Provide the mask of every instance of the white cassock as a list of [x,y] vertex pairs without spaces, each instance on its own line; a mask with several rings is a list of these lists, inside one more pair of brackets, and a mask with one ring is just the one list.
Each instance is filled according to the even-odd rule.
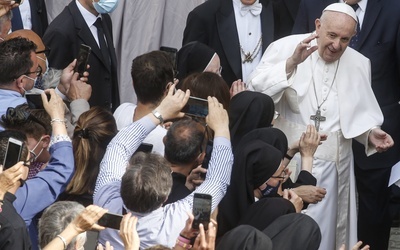
[[[288,138],[289,144],[300,138],[302,132],[306,132],[306,126],[315,122],[309,118],[315,114],[319,104],[321,113],[327,120],[320,122],[320,133],[328,135],[328,139],[319,146],[314,156],[313,173],[317,180],[317,185],[326,189],[327,193],[324,199],[316,204],[310,204],[305,213],[314,218],[319,225],[322,233],[321,250],[337,250],[344,242],[347,247],[352,246],[357,242],[357,226],[355,184],[351,143],[353,138],[366,145],[366,154],[371,155],[376,151],[368,146],[368,136],[371,128],[382,125],[383,116],[371,88],[370,62],[366,57],[348,47],[339,60],[329,64],[324,62],[317,50],[302,63],[298,65],[288,81],[286,73],[286,61],[293,53],[297,45],[311,34],[305,34],[285,37],[271,44],[266,50],[260,63],[250,77],[249,85],[250,89],[270,95],[274,100],[277,109],[281,114],[274,126],[283,130]],[[299,155],[292,160],[297,161],[298,169],[301,168]],[[312,41],[312,46],[316,45],[316,41]]]

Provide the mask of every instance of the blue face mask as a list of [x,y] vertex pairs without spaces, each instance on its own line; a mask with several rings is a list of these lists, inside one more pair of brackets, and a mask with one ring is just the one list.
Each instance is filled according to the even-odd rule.
[[276,186],[272,186],[268,184],[266,186],[263,190],[260,189],[261,192],[263,197],[267,197],[271,196],[276,195],[279,187],[281,183],[280,180],[279,182]]
[[95,9],[98,13],[103,14],[110,13],[115,10],[118,4],[119,0],[100,0],[97,2],[96,2],[93,0],[93,5]]

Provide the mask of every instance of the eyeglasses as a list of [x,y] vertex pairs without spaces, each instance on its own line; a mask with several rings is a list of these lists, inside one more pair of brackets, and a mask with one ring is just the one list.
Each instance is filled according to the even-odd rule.
[[27,72],[22,75],[27,75],[35,73],[38,78],[42,73],[42,69],[40,65],[39,64],[36,70],[37,71],[31,72]]
[[40,125],[47,131],[49,129],[47,129],[45,124],[33,115],[28,111],[23,109],[17,109],[13,107],[9,107],[6,112],[6,119],[9,120],[13,120],[13,117],[16,117],[19,123],[20,124],[27,123],[25,122],[31,121],[35,122]]
[[286,179],[287,176],[286,173],[285,169],[284,169],[279,176],[271,176],[271,178],[279,179],[283,180],[282,181]]
[[45,49],[40,51],[36,51],[35,54],[38,54],[50,52],[50,48],[45,48]]

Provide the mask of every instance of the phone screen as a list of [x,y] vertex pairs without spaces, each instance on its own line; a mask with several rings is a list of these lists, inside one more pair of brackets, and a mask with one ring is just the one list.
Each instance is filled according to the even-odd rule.
[[208,101],[204,99],[190,96],[188,101],[182,110],[182,112],[186,113],[187,115],[201,117],[206,117],[208,114]]
[[8,142],[5,156],[3,164],[3,169],[5,170],[12,167],[13,166],[18,162],[20,161],[21,152],[22,150],[22,146],[23,142],[19,140],[13,138],[9,138]]
[[206,231],[208,228],[208,223],[210,222],[211,208],[212,199],[211,195],[207,194],[203,194],[195,193],[194,195],[193,206],[193,210],[194,220],[192,226],[195,229],[199,229],[200,222],[201,223],[202,223]]
[[111,228],[119,230],[120,228],[120,224],[122,220],[123,216],[118,214],[106,213],[99,219],[97,224],[104,227]]
[[79,76],[82,77],[84,72],[86,71],[89,57],[91,51],[91,47],[84,44],[81,44],[79,51],[78,58],[77,56],[77,61],[75,66],[74,71],[79,73]]

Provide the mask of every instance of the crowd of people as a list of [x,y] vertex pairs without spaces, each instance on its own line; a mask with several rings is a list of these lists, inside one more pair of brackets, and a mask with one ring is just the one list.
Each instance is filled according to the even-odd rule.
[[[252,0],[209,0],[193,9],[188,16],[181,49],[172,55],[159,49],[131,58],[131,81],[138,103],[121,103],[119,95],[118,66],[113,40],[113,25],[109,15],[117,6],[119,0],[72,0],[50,24],[42,17],[40,26],[36,20],[46,10],[44,1],[0,1],[0,249],[91,249],[176,249],[222,249],[289,249],[326,250],[387,249],[391,219],[390,197],[394,187],[388,187],[391,166],[400,160],[399,148],[400,58],[400,15],[400,4],[392,0],[355,0],[320,3],[316,0],[276,1]],[[196,198],[200,195],[211,198],[210,216],[197,227]],[[85,72],[76,72],[82,43],[90,48]],[[393,26],[382,35],[378,32],[388,17]],[[103,221],[109,216],[119,218],[114,226]],[[203,111],[191,113],[189,104]],[[96,232],[96,240],[88,236],[88,231]]]

